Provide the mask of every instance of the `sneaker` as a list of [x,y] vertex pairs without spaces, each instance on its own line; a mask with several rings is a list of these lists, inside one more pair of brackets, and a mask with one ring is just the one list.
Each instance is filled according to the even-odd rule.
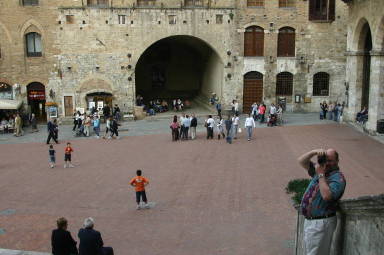
[[136,210],[140,210],[141,209],[140,205],[137,205],[136,208]]
[[69,166],[70,168],[74,168],[74,165],[70,164]]
[[65,163],[64,168],[67,168],[67,165]]
[[54,168],[54,165],[50,165],[50,168]]
[[145,204],[145,209],[150,209],[150,208],[149,204]]

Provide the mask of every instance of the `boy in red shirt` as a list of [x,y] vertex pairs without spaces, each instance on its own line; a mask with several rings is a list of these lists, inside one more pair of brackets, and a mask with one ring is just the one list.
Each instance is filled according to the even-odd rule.
[[71,168],[74,167],[71,163],[71,154],[73,151],[73,150],[70,143],[68,141],[67,146],[65,149],[65,159],[64,159],[65,161],[64,168],[71,167]]
[[140,204],[140,198],[142,198],[142,200],[145,204],[145,208],[149,209],[149,206],[147,202],[147,199],[145,191],[145,185],[146,187],[149,183],[148,179],[144,177],[140,176],[142,175],[142,171],[141,170],[137,170],[137,176],[131,179],[130,184],[131,185],[135,187],[136,195],[137,208],[135,209],[139,210],[141,209]]

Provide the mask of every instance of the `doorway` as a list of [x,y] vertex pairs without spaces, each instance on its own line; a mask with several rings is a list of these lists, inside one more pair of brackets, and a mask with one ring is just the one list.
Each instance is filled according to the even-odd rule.
[[45,86],[42,84],[38,82],[34,82],[27,85],[27,90],[28,104],[30,108],[31,113],[35,114],[37,120],[41,121],[45,121],[46,119],[45,103],[46,101]]
[[260,104],[263,100],[263,74],[253,71],[245,74],[244,77],[243,98],[243,112],[246,113],[250,113],[252,104],[256,102]]

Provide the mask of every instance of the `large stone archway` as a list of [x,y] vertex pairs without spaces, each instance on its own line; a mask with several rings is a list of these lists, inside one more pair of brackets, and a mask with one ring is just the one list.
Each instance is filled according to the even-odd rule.
[[[98,108],[103,108],[104,104],[108,104],[111,108],[112,104],[112,100],[114,95],[114,92],[110,83],[103,79],[95,77],[96,78],[91,78],[86,80],[81,83],[77,91],[77,99],[78,105],[86,110],[91,108],[92,104],[89,103],[94,101],[94,107],[100,109]],[[98,102],[103,102],[101,106],[98,106]]]
[[142,95],[145,101],[156,99],[162,99],[169,100],[177,98],[192,100],[198,96],[208,98],[214,91],[221,99],[222,93],[224,65],[220,57],[210,45],[204,41],[196,37],[184,35],[177,35],[164,38],[154,43],[143,52],[136,65],[135,72],[136,95]]

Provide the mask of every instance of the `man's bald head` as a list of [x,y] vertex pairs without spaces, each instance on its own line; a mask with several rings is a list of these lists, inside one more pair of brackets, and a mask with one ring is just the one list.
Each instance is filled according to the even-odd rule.
[[338,153],[335,149],[331,148],[329,148],[326,152],[328,158],[329,158],[338,162],[339,161],[339,157]]

